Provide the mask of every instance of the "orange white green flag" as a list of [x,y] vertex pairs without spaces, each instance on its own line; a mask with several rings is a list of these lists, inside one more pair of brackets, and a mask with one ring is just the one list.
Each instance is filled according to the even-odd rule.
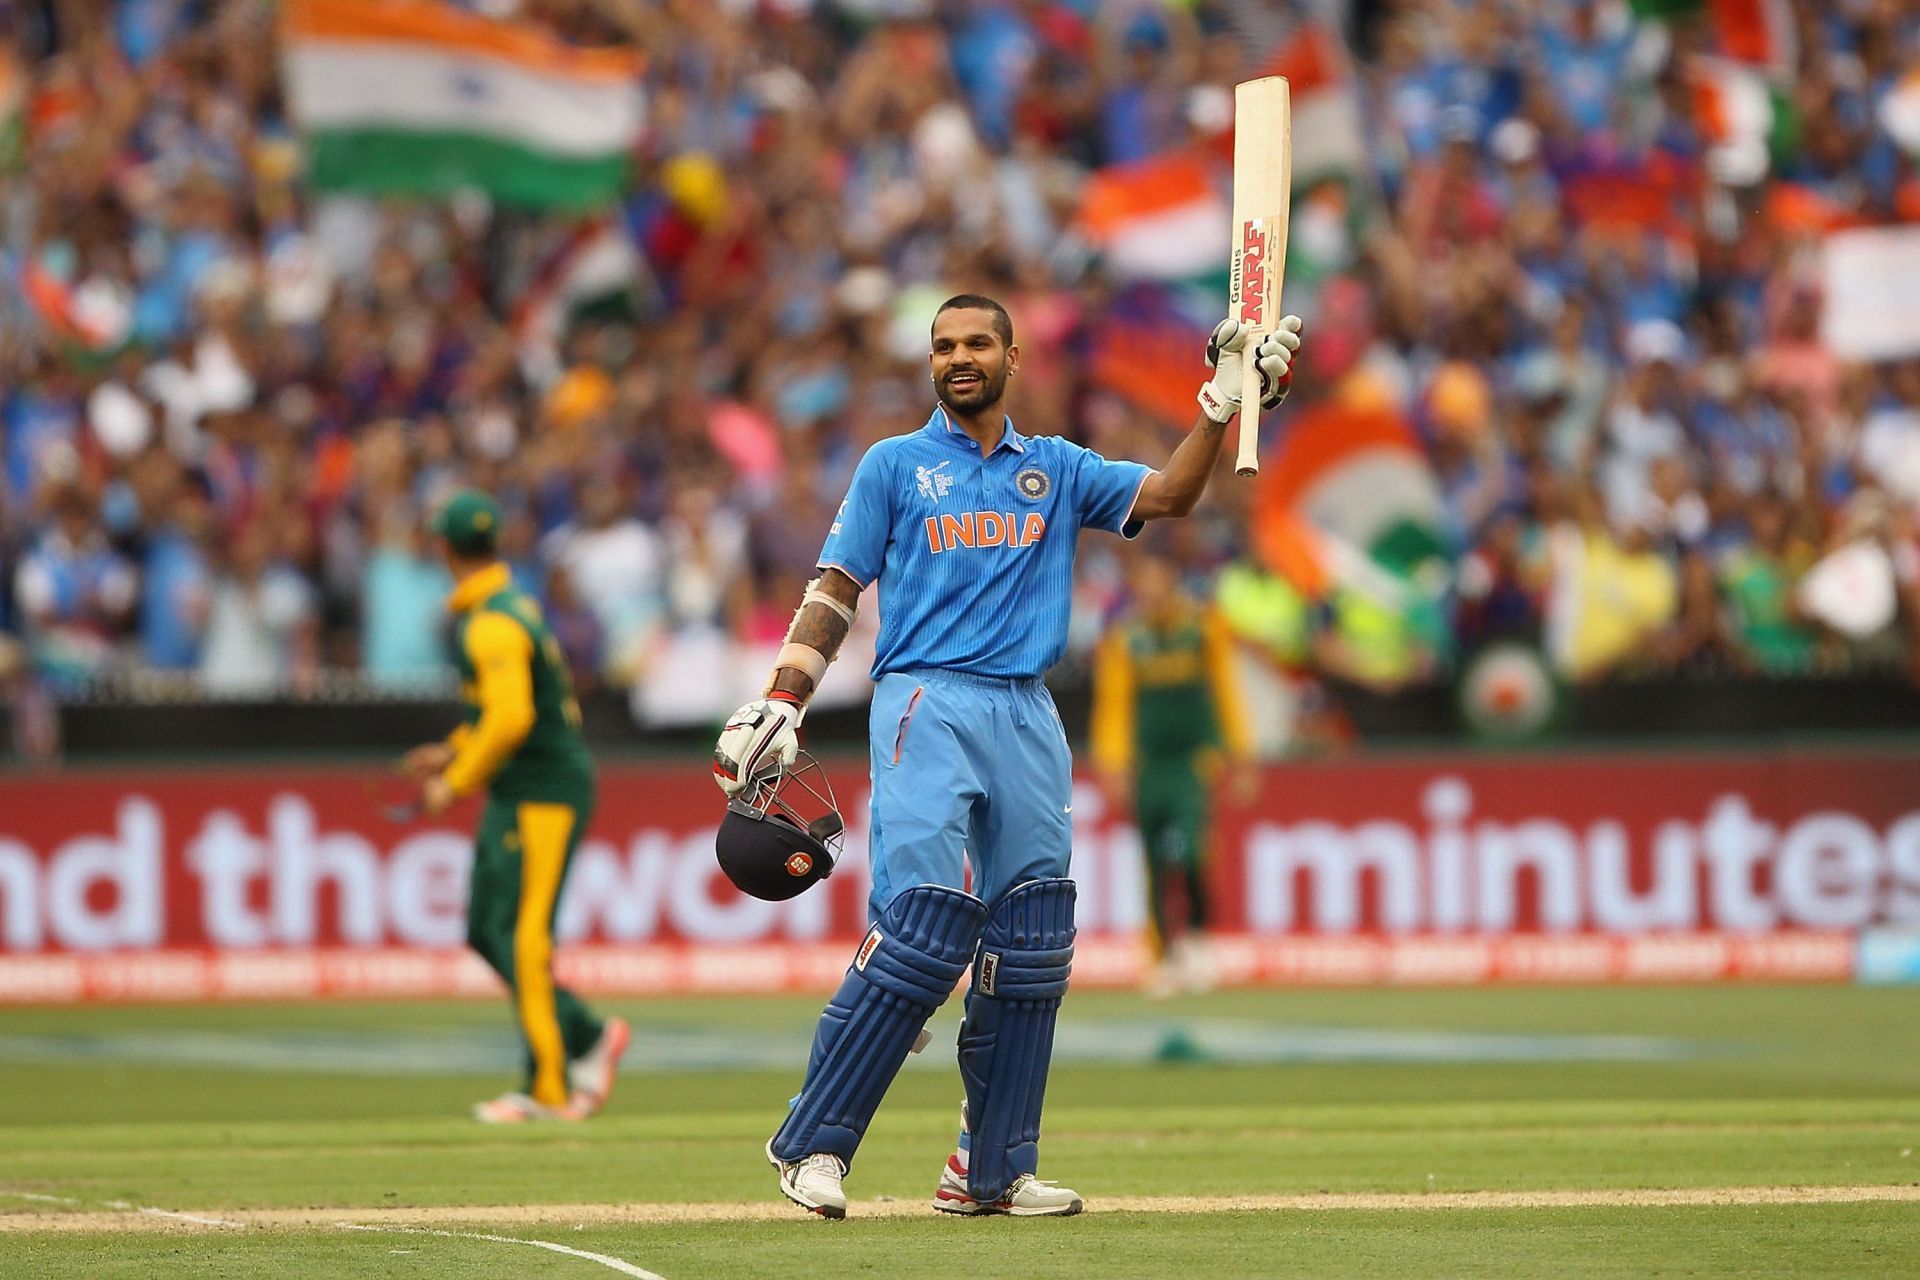
[[308,139],[310,180],[319,188],[427,195],[479,188],[504,203],[537,208],[587,209],[616,198],[629,180],[629,155],[642,127],[641,58],[634,49],[572,47],[531,24],[490,19],[436,0],[286,0],[282,7],[283,77],[292,117]]
[[10,48],[0,45],[0,173],[15,171],[24,162],[26,143],[27,78]]

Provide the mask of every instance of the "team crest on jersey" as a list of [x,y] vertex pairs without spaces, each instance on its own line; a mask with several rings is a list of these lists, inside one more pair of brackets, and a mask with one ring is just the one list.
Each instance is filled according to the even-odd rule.
[[1046,497],[1050,490],[1051,484],[1050,479],[1044,471],[1034,467],[1030,467],[1019,471],[1015,478],[1015,485],[1021,496],[1031,501],[1038,501]]
[[930,500],[939,501],[947,495],[955,483],[955,476],[945,469],[950,465],[950,461],[943,461],[931,468],[922,466],[916,468],[916,480],[919,493]]

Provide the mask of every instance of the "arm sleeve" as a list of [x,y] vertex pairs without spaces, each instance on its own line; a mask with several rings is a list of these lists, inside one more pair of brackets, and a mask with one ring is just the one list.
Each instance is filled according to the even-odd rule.
[[883,567],[891,526],[887,459],[879,449],[869,449],[858,464],[846,495],[833,520],[817,563],[819,568],[839,568],[864,590],[877,579]]
[[1136,537],[1145,523],[1131,518],[1134,506],[1141,488],[1152,469],[1142,464],[1126,461],[1111,461],[1092,451],[1076,445],[1069,445],[1073,451],[1070,471],[1080,527],[1116,533],[1128,538]]
[[1116,628],[1108,633],[1097,649],[1093,675],[1094,693],[1091,732],[1093,760],[1102,770],[1123,771],[1132,767],[1134,751],[1135,684],[1132,660],[1127,647],[1124,631]]
[[467,795],[483,787],[530,732],[535,718],[531,678],[532,639],[524,628],[503,614],[482,613],[466,629],[465,649],[476,673],[480,714],[445,772],[445,780],[455,795]]
[[1224,617],[1216,610],[1208,610],[1204,627],[1205,659],[1216,719],[1225,749],[1232,759],[1242,761],[1250,759],[1252,754],[1250,732],[1234,669],[1234,645]]

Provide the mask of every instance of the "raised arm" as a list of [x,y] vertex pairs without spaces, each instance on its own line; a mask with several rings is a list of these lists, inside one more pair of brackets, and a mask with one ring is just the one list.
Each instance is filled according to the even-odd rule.
[[[1206,359],[1214,374],[1198,395],[1201,412],[1164,467],[1150,475],[1142,485],[1131,513],[1138,520],[1185,516],[1195,508],[1217,464],[1227,424],[1238,410],[1246,333],[1238,321],[1223,320],[1210,335]],[[1300,347],[1301,320],[1289,315],[1261,341],[1255,355],[1260,370],[1263,410],[1278,408],[1290,389],[1293,357]]]
[[1143,520],[1185,516],[1196,506],[1217,464],[1225,434],[1226,421],[1215,421],[1202,412],[1162,468],[1148,476],[1142,485],[1132,511],[1133,518]]

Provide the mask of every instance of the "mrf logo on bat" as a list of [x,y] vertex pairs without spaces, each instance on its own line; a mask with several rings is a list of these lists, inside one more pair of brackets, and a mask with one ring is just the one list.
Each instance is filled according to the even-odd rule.
[[1249,220],[1243,224],[1243,234],[1241,252],[1237,257],[1236,267],[1238,278],[1235,283],[1240,301],[1240,318],[1244,323],[1257,326],[1263,322],[1265,287],[1264,261],[1266,254],[1266,236],[1258,220]]

